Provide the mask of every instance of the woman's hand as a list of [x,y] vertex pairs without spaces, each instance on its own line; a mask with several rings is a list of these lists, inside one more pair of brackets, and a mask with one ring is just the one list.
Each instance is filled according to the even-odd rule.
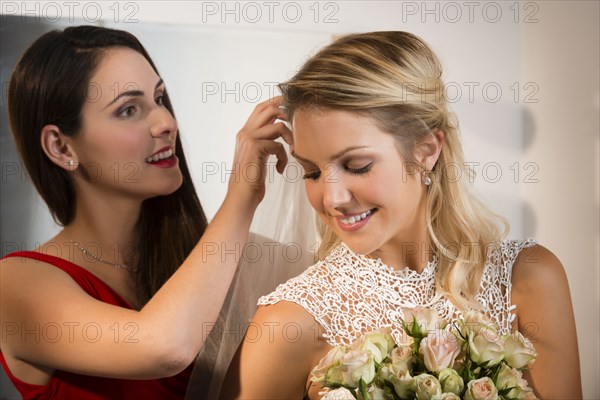
[[275,155],[277,159],[276,167],[278,172],[282,173],[287,163],[287,155],[283,144],[275,141],[280,137],[291,146],[293,140],[291,132],[283,122],[274,122],[278,120],[287,120],[287,116],[281,111],[282,97],[278,96],[257,105],[255,109],[244,126],[237,134],[233,168],[230,178],[227,197],[233,196],[237,201],[241,201],[255,208],[263,199],[265,192],[266,163],[270,155]]

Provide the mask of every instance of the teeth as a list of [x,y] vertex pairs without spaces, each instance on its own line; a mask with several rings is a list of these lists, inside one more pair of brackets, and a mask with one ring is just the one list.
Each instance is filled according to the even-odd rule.
[[346,218],[340,218],[341,222],[347,225],[351,225],[356,223],[363,219],[372,214],[372,210],[368,210],[368,211],[362,213],[358,215],[353,216]]
[[145,159],[147,160],[144,161],[149,162],[155,162],[159,160],[168,158],[172,156],[173,155],[173,151],[174,150],[170,149],[169,150],[156,154]]

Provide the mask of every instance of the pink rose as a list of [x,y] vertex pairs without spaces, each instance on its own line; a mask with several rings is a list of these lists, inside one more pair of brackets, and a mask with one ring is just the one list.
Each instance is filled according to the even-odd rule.
[[390,355],[391,362],[393,367],[394,371],[410,370],[411,367],[415,360],[413,354],[413,350],[412,346],[399,346],[394,348]]
[[497,331],[497,328],[487,316],[481,312],[474,310],[470,310],[462,315],[461,324],[461,332],[464,337],[468,337],[470,333],[479,334],[481,329],[485,328],[489,330]]
[[451,332],[437,329],[433,331],[420,342],[420,352],[423,354],[425,366],[429,371],[438,372],[446,368],[452,367],[456,358],[459,355],[461,348],[456,337]]
[[445,393],[443,393],[439,395],[436,395],[431,398],[431,400],[461,400],[461,398],[457,395],[453,393],[449,392]]
[[[430,332],[436,329],[443,329],[448,323],[440,317],[436,310],[420,306],[413,308],[403,308],[404,320],[411,330],[415,327],[422,336],[426,336]],[[412,325],[416,323],[416,327]]]
[[484,377],[479,379],[470,381],[467,385],[467,389],[465,393],[465,400],[498,400],[498,391],[493,382],[489,377]]

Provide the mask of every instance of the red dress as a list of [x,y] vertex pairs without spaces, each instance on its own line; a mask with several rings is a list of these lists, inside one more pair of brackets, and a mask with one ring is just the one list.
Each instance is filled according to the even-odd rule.
[[[44,385],[35,385],[24,382],[12,375],[0,351],[0,362],[8,376],[24,400],[61,399],[91,400],[146,399],[168,400],[173,399],[184,399],[193,364],[177,375],[167,378],[147,380],[136,380],[96,377],[56,370],[48,384]],[[126,308],[133,309],[130,305],[109,286],[91,273],[79,266],[66,260],[57,257],[35,252],[25,251],[10,254],[4,257],[22,257],[36,259],[52,265],[64,271],[87,293],[94,298],[106,303]]]

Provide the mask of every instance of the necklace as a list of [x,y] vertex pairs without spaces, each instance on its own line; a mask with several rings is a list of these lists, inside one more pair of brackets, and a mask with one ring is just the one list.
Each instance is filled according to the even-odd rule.
[[97,261],[102,262],[102,263],[114,266],[115,268],[122,269],[126,270],[130,272],[137,272],[137,268],[131,267],[127,265],[123,264],[109,262],[104,260],[101,258],[90,252],[85,248],[80,245],[80,243],[73,240],[71,240],[71,244],[72,242],[83,254],[88,256],[92,258]]

